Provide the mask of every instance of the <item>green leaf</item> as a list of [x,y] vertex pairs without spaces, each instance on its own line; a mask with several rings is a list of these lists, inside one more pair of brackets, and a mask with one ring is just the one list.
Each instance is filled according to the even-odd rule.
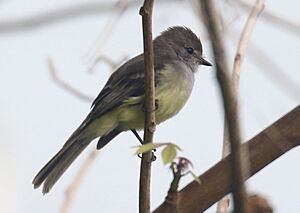
[[190,171],[188,172],[191,174],[195,181],[199,183],[200,185],[201,183],[201,182],[199,178],[194,172]]
[[139,154],[143,153],[148,152],[159,147],[166,145],[166,143],[146,143],[148,144],[139,145],[141,146],[137,146],[134,148],[138,148],[135,153],[135,154]]
[[161,156],[162,154],[162,159],[164,164],[167,164],[172,163],[175,158],[176,158],[177,154],[177,146],[171,143],[169,143],[162,151]]

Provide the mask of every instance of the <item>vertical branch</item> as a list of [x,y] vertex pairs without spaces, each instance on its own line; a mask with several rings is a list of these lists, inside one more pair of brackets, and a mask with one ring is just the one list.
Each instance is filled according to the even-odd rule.
[[231,152],[232,156],[230,165],[231,173],[231,186],[233,190],[234,207],[234,211],[237,212],[242,213],[246,212],[246,192],[243,179],[242,160],[241,155],[240,134],[239,127],[238,112],[236,104],[235,105],[237,97],[234,96],[233,88],[230,83],[231,83],[230,79],[228,75],[229,71],[226,61],[225,50],[223,45],[223,41],[221,36],[219,23],[215,15],[216,11],[213,0],[201,0],[201,5],[205,23],[210,36],[212,46],[215,57],[215,61],[217,73],[217,79],[219,83],[222,94],[223,101],[225,112],[225,117],[227,121],[228,125],[228,130],[230,141]]
[[[145,0],[143,5],[140,10],[140,15],[142,16],[143,32],[144,53],[145,73],[145,112],[144,135],[144,143],[152,143],[153,139],[153,134],[155,130],[155,103],[154,96],[155,98],[154,69],[153,45],[152,40],[152,20],[153,0]],[[139,213],[150,213],[150,182],[151,172],[152,152],[142,154],[140,173],[139,194]]]
[[[264,4],[265,0],[257,0],[248,18],[241,35],[240,38],[238,45],[233,67],[232,75],[232,79],[233,95],[234,96],[236,101],[237,101],[238,93],[238,88],[241,70],[241,65],[248,45],[250,38],[252,32],[258,17],[263,10],[264,8]],[[224,129],[223,150],[222,154],[222,158],[226,157],[230,152],[230,141],[228,131],[228,125],[225,119]],[[228,210],[229,202],[229,198],[226,196],[218,203],[217,210],[218,213],[225,212],[229,211]],[[238,107],[238,103],[236,102],[234,107]]]

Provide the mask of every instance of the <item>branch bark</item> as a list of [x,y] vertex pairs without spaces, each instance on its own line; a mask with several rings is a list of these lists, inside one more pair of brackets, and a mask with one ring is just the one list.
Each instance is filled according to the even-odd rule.
[[[254,6],[253,7],[245,25],[240,38],[234,62],[233,70],[232,74],[232,78],[233,94],[237,101],[238,93],[238,89],[241,70],[241,66],[250,38],[251,34],[253,30],[257,19],[259,15],[260,15],[264,8],[264,4],[265,0],[257,0]],[[223,158],[229,154],[230,152],[230,146],[228,130],[228,125],[226,121],[225,120],[224,129],[223,149],[222,158]],[[218,203],[217,209],[217,213],[228,212],[229,202],[229,198],[226,196]],[[236,107],[238,107],[238,103],[236,103]]]
[[[154,68],[153,46],[152,37],[152,13],[154,0],[145,0],[143,5],[140,9],[140,15],[142,16],[144,51],[145,75],[145,112],[144,135],[144,143],[152,143],[153,139],[153,135],[155,130],[155,94],[155,88],[154,79],[155,81]],[[142,155],[141,165],[140,172],[139,195],[139,213],[150,213],[150,183],[151,173],[152,153],[148,152]]]
[[243,180],[243,167],[241,153],[240,136],[238,114],[237,101],[237,97],[234,96],[234,92],[229,77],[229,70],[226,61],[226,56],[220,29],[220,24],[216,14],[219,14],[215,7],[213,0],[201,0],[201,5],[204,21],[210,37],[214,55],[217,73],[217,78],[222,93],[223,103],[225,111],[225,116],[228,126],[228,130],[230,142],[231,151],[232,155],[231,160],[231,170],[233,194],[234,206],[234,211],[240,213],[246,213],[246,192]]
[[[249,159],[250,169],[244,178],[245,180],[252,176],[269,164],[293,148],[300,145],[300,104],[298,106],[280,119],[268,127],[244,144],[242,145],[242,149],[247,148],[249,149]],[[201,183],[200,185],[195,181],[193,181],[183,188],[178,194],[178,213],[197,213],[205,211],[207,209],[220,199],[233,190],[231,183],[232,176],[230,172],[230,168],[232,153],[200,176]],[[168,202],[164,202],[152,213],[168,213],[164,210],[168,209]]]

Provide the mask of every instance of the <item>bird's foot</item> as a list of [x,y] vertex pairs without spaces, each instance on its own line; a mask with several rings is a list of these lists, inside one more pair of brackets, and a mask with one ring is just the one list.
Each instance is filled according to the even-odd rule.
[[[151,159],[152,163],[154,160],[155,162],[157,158],[155,154],[156,150],[157,149],[153,149],[151,153],[152,154]],[[142,158],[142,154],[140,154],[136,155],[140,158]]]

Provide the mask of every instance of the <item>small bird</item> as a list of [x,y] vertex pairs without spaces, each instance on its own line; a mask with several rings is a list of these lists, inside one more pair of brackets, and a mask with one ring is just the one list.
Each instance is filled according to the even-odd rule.
[[[97,144],[97,150],[102,148],[121,132],[131,130],[135,135],[141,141],[136,131],[144,128],[144,89],[145,85],[144,64],[144,55],[140,54],[120,66],[110,77],[102,90],[93,102],[91,111],[86,118],[70,137],[56,155],[38,172],[33,181],[34,188],[38,188],[43,183],[42,193],[48,193],[54,185],[66,170],[85,148],[95,139],[100,137]],[[194,82],[194,75],[199,65],[213,66],[209,62],[202,57],[202,45],[199,38],[187,27],[175,26],[169,28],[154,39],[153,43],[154,53],[155,91],[155,99],[157,106],[155,113],[156,124],[158,124],[174,116],[180,111],[187,101],[191,93]]]

